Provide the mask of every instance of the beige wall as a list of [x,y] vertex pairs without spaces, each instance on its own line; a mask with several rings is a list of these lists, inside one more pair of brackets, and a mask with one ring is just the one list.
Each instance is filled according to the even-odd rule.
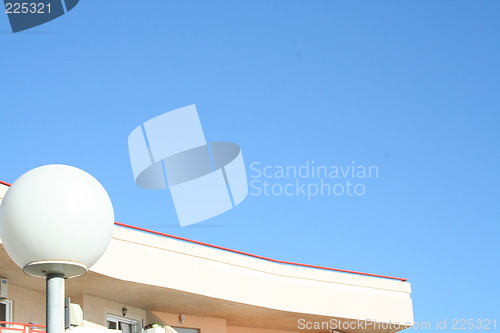
[[40,325],[45,325],[45,294],[20,287],[9,283],[9,294],[8,300],[12,300],[13,310],[13,322],[26,323],[34,322]]
[[106,318],[108,314],[122,317],[122,308],[126,307],[128,311],[125,318],[146,322],[146,311],[126,304],[123,304],[100,298],[87,295],[75,295],[70,297],[72,303],[78,304],[82,307],[84,319],[84,327],[106,328]]
[[[106,326],[106,317],[108,313],[117,316],[122,316],[122,308],[125,306],[128,310],[126,318],[140,321],[143,320],[146,325],[146,311],[135,307],[87,295],[69,295],[71,298],[71,303],[79,304],[82,308],[84,315],[84,326],[90,327],[103,328]],[[43,293],[20,287],[9,282],[9,295],[8,300],[12,301],[13,309],[13,322],[24,323],[34,322],[40,325],[45,325],[45,294]]]
[[[71,298],[71,303],[79,304],[82,308],[84,315],[84,327],[101,328],[106,328],[106,317],[108,313],[117,316],[122,316],[122,309],[124,306],[128,309],[126,318],[140,321],[143,320],[145,325],[155,322],[172,326],[177,327],[195,328],[200,329],[202,333],[289,333],[292,331],[287,331],[230,326],[226,326],[226,320],[220,318],[202,317],[186,314],[184,323],[179,323],[179,314],[167,313],[154,311],[150,312],[135,307],[88,295],[78,295],[69,295]],[[9,298],[13,303],[13,321],[23,323],[34,322],[41,325],[45,325],[45,297],[44,293],[34,291],[11,284],[9,284]]]
[[179,314],[165,313],[153,311],[148,316],[148,323],[156,321],[164,325],[168,325],[176,327],[195,328],[200,329],[201,333],[293,333],[296,331],[288,331],[268,329],[233,326],[227,326],[226,320],[220,318],[200,317],[188,315],[185,315],[185,319],[184,323],[179,323]]
[[292,331],[275,330],[271,329],[253,328],[244,327],[232,326],[227,326],[227,333],[292,333]]
[[159,319],[161,324],[177,327],[191,328],[195,328],[200,329],[202,333],[227,333],[226,326],[226,320],[219,318],[204,317],[192,316],[186,313],[184,323],[179,323],[179,314],[168,313],[152,311],[151,319],[155,317]]

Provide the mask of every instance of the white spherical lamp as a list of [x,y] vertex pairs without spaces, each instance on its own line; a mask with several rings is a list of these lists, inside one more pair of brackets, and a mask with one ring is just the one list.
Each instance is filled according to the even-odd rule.
[[91,175],[77,168],[64,165],[46,165],[29,171],[16,180],[7,192],[0,206],[0,237],[8,254],[27,274],[38,277],[45,277],[51,274],[58,274],[68,278],[83,275],[101,257],[111,240],[114,224],[114,214],[111,200],[102,185]]

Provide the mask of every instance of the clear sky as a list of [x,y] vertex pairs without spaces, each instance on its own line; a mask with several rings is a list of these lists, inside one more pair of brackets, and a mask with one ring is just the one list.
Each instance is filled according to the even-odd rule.
[[[500,1],[283,1],[166,1],[87,1],[83,0],[69,14],[29,31],[11,34],[6,14],[0,13],[0,180],[11,182],[31,168],[50,163],[70,164],[86,170],[103,183],[113,200],[117,221],[279,259],[408,278],[412,284],[415,321],[420,322],[459,319],[500,319],[499,266],[500,21]],[[253,178],[266,166],[302,166],[308,163],[325,166],[376,166],[379,177],[349,179],[364,189],[364,195],[319,195],[309,198],[303,195],[250,195],[236,208],[204,222],[180,228],[169,191],[147,190],[135,186],[128,155],[127,137],[135,127],[159,114],[195,103],[208,141],[232,141],[241,147],[250,180],[268,181],[277,187],[296,182],[297,178]],[[327,184],[345,183],[348,179],[328,177]],[[298,181],[319,185],[320,179],[305,178]]]

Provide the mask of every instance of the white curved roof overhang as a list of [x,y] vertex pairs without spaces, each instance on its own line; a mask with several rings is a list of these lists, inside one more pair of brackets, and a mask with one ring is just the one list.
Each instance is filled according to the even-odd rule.
[[[403,325],[412,325],[413,317],[410,283],[401,281],[281,264],[178,240],[158,236],[115,226],[113,238],[103,257],[83,277],[67,280],[67,294],[87,294],[153,311],[189,314],[227,319],[227,325],[273,328],[287,330],[297,330],[299,320],[310,322],[322,322],[337,319],[345,322],[371,320],[381,323],[397,323]],[[0,272],[10,279],[11,283],[40,291],[44,291],[44,280],[28,277],[12,262],[2,247],[0,253]],[[369,329],[370,332],[394,332],[398,326],[379,325],[379,329]],[[344,331],[361,331],[357,329]]]

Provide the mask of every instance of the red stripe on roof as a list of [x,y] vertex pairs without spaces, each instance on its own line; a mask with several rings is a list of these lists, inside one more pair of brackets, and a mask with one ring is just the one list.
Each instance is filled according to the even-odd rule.
[[[312,268],[339,272],[359,275],[382,278],[388,279],[397,280],[405,282],[409,279],[396,277],[360,272],[347,270],[327,267],[298,263],[279,260],[248,253],[227,248],[211,244],[193,240],[181,237],[159,232],[147,229],[118,222],[115,222],[115,225],[122,227],[136,230],[160,236],[179,240],[200,245],[234,253],[251,257],[272,262],[289,265]],[[12,185],[3,181],[0,181],[0,184],[8,186]]]

